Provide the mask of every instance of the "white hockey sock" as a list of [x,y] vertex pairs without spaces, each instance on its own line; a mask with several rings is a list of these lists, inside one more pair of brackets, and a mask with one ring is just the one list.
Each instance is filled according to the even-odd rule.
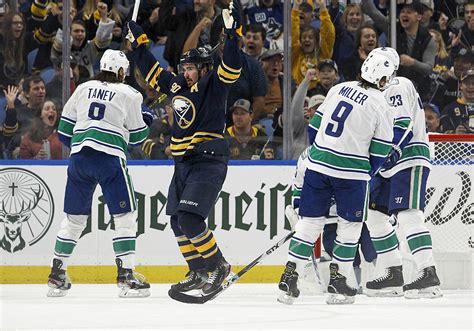
[[[62,269],[67,269],[69,258],[72,254],[81,234],[85,227],[87,222],[88,215],[66,215],[66,217],[61,223],[61,227],[57,234],[54,253],[53,259],[54,258],[61,260],[63,264]],[[52,261],[51,264],[52,267]]]
[[399,223],[406,238],[409,247],[418,269],[419,270],[426,268],[426,267],[435,265],[432,250],[432,239],[429,231],[424,222],[424,216],[421,210],[410,209],[398,213],[398,217]]
[[350,222],[340,218],[338,220],[337,235],[334,243],[333,254],[334,262],[338,264],[339,268],[339,273],[346,277],[348,286],[356,289],[359,287],[355,276],[353,266],[353,262],[357,251],[360,235],[362,228],[362,222]]
[[297,223],[295,227],[295,233],[290,242],[288,254],[288,261],[294,262],[296,265],[296,271],[300,276],[313,251],[314,243],[322,231],[325,223],[325,217],[312,218],[302,217]]
[[389,217],[381,212],[373,210],[369,210],[368,219],[366,223],[370,232],[371,239],[377,254],[376,270],[375,273],[377,276],[384,272],[386,268],[393,266],[398,266],[402,265],[402,258],[398,248],[399,244],[395,231],[389,221],[388,222]]
[[136,236],[137,227],[136,224],[136,212],[123,213],[125,214],[114,215],[115,231],[113,237],[113,247],[116,257],[122,259],[122,267],[126,269],[134,269],[135,256]]

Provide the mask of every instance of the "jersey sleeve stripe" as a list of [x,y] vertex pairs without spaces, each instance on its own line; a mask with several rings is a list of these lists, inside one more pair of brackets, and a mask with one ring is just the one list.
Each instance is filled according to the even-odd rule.
[[369,153],[372,155],[384,157],[390,152],[391,148],[391,144],[383,143],[382,143],[378,141],[372,140],[369,149]]
[[74,124],[76,123],[76,121],[63,115],[61,116],[61,120],[62,120],[69,123]]
[[243,68],[235,69],[230,67],[223,62],[222,61],[220,66],[221,66],[227,71],[232,74],[240,74],[242,69]]
[[131,132],[130,135],[130,144],[132,145],[136,145],[141,143],[147,139],[149,133],[149,129],[148,127],[144,127],[143,130],[135,132]]
[[73,133],[74,125],[66,121],[61,118],[61,119],[58,126],[58,131],[62,134],[66,136],[71,137]]
[[145,78],[145,81],[149,82],[150,80],[150,79],[157,68],[161,66],[160,65],[159,62],[156,62],[149,71]]

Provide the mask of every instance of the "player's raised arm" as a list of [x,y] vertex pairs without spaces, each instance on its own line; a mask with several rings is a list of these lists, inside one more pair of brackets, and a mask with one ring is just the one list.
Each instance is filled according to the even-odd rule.
[[223,83],[230,84],[234,83],[240,76],[242,65],[241,56],[238,43],[241,36],[242,38],[241,13],[241,8],[239,0],[230,1],[229,8],[222,11],[222,15],[224,22],[224,31],[227,36],[225,42],[222,61],[217,70],[217,74],[219,78]]
[[163,69],[160,64],[146,47],[149,41],[147,36],[140,25],[133,21],[129,21],[127,24],[128,28],[128,32],[125,38],[131,42],[132,52],[130,52],[131,60],[135,62],[146,82],[153,88],[158,91],[162,91],[164,93],[169,94],[169,89],[170,81],[174,76],[174,74]]

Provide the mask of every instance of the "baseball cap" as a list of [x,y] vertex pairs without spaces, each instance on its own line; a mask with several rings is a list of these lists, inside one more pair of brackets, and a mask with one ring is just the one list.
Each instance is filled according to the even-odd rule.
[[419,0],[421,5],[422,5],[428,9],[432,10],[433,12],[434,10],[434,1],[432,0]]
[[277,49],[270,49],[265,51],[260,57],[260,61],[263,61],[273,57],[277,55],[283,56],[283,50],[281,49],[275,48]]
[[433,112],[437,114],[438,117],[440,117],[440,111],[438,106],[432,103],[423,103],[423,108],[427,108],[426,107],[430,108]]
[[232,111],[236,108],[240,108],[246,111],[247,112],[252,113],[251,105],[249,101],[245,99],[239,99],[235,101],[233,105],[230,109]]
[[406,8],[410,8],[422,15],[424,11],[425,8],[424,7],[419,0],[406,0],[405,2],[399,5],[400,6],[399,8],[401,9]]
[[471,50],[465,48],[461,48],[456,54],[454,58],[455,59],[464,59],[469,60],[473,62],[474,62],[474,57],[472,51],[469,51]]
[[325,97],[324,95],[316,94],[317,95],[313,95],[309,100],[308,104],[308,108],[312,108],[323,103],[325,99]]
[[461,82],[468,78],[469,77],[470,77],[474,76],[474,70],[472,69],[470,69],[466,71],[461,74]]
[[330,59],[328,59],[321,61],[318,65],[317,67],[320,71],[324,66],[328,66],[332,68],[337,72],[338,72],[338,68],[336,62]]

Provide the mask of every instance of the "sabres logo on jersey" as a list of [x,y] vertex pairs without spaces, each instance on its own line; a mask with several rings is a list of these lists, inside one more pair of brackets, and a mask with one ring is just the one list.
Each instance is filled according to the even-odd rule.
[[172,101],[172,106],[174,110],[175,118],[178,125],[181,129],[185,129],[191,126],[196,116],[196,110],[194,105],[192,101],[186,97],[180,96],[175,96]]

